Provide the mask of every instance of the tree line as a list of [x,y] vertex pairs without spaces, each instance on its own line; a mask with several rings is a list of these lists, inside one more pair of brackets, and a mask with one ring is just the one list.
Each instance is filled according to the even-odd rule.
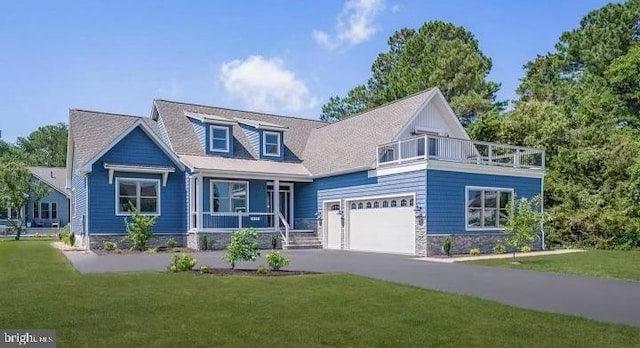
[[544,202],[549,219],[546,225],[548,243],[606,248],[640,248],[640,0],[630,0],[625,2],[608,4],[585,15],[577,28],[561,33],[553,51],[537,55],[523,66],[524,74],[511,109],[506,109],[508,102],[495,99],[501,84],[487,80],[493,62],[479,48],[478,39],[463,27],[440,21],[425,22],[419,29],[401,28],[388,38],[388,50],[379,54],[371,66],[371,75],[367,81],[350,89],[344,97],[332,97],[322,108],[321,119],[329,121],[336,121],[434,86],[440,88],[472,139],[526,146],[543,147],[546,151],[546,164]]

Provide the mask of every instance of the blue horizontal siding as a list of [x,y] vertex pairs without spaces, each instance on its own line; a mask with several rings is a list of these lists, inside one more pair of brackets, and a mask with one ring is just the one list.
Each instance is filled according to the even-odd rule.
[[254,152],[258,156],[260,156],[260,136],[261,136],[259,131],[251,127],[241,124],[240,127],[248,141]]
[[295,218],[314,218],[316,213],[322,210],[322,202],[327,200],[399,194],[412,193],[416,194],[416,204],[424,207],[425,193],[425,170],[420,170],[411,172],[375,177],[368,177],[367,171],[353,173],[317,179],[310,183],[295,183]]
[[[116,215],[115,206],[116,180],[109,184],[108,171],[103,168],[103,163],[106,162],[135,165],[176,166],[173,161],[138,127],[125,137],[93,165],[89,178],[89,232],[94,234],[103,233],[125,233],[124,217]],[[156,233],[184,233],[186,224],[185,205],[185,185],[184,172],[178,170],[169,174],[167,186],[160,185],[161,215],[157,219],[152,231]],[[156,174],[148,174],[116,172],[114,177],[161,179],[162,175]]]
[[[57,215],[57,219],[59,220],[60,226],[65,226],[70,222],[69,209],[69,198],[63,194],[49,186],[45,184],[49,191],[45,196],[38,200],[39,203],[56,203]],[[26,208],[26,213],[27,221],[34,222],[34,201],[31,197]],[[35,226],[33,223],[31,226]]]
[[466,223],[465,219],[466,203],[465,197],[466,193],[465,186],[493,187],[514,189],[516,197],[530,197],[541,193],[541,179],[537,178],[497,175],[468,173],[428,169],[426,178],[427,190],[426,216],[427,220],[427,234],[434,234],[495,233],[501,230],[471,231],[466,231]]

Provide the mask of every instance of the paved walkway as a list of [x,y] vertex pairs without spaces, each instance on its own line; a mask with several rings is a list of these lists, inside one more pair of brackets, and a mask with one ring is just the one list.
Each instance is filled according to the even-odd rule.
[[[291,261],[290,269],[324,272],[345,272],[432,289],[475,296],[525,308],[578,315],[602,321],[616,322],[640,326],[640,282],[576,276],[561,274],[479,266],[460,263],[449,264],[429,262],[399,255],[320,250],[285,250]],[[156,254],[112,255],[98,256],[94,254],[71,252],[66,254],[73,264],[81,273],[150,270],[165,270],[171,254]],[[221,260],[223,252],[194,253],[199,265],[204,264],[215,267],[229,267]],[[259,263],[267,264],[261,259],[254,263],[240,263],[237,268],[254,267]]]

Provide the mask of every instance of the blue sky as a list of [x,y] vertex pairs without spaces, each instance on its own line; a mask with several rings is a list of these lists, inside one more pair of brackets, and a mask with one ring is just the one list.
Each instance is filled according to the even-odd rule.
[[589,11],[603,6],[606,2],[597,0],[479,1],[449,0],[445,1],[418,0],[284,1],[33,1],[0,1],[0,127],[3,139],[12,142],[19,136],[26,136],[38,126],[66,121],[70,107],[145,116],[149,114],[153,97],[317,118],[322,104],[332,95],[343,95],[349,88],[368,79],[371,64],[378,53],[386,49],[386,38],[400,27],[419,27],[423,22],[436,19],[462,25],[475,34],[484,53],[494,60],[490,79],[502,83],[499,99],[512,99],[525,62],[552,49],[561,32],[576,27],[581,17]]

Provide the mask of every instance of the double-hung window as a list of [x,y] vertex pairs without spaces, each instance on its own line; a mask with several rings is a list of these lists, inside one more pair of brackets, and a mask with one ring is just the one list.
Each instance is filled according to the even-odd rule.
[[116,178],[116,215],[130,215],[131,208],[136,209],[140,214],[147,215],[160,215],[160,180],[152,179],[142,179]]
[[18,216],[17,217],[18,213],[16,210],[9,208],[0,208],[0,220],[7,220],[11,219],[12,220],[17,220]]
[[33,209],[33,215],[34,219],[43,219],[47,220],[52,219],[58,219],[57,210],[57,202],[34,202]]
[[280,157],[281,151],[281,133],[277,132],[273,132],[263,131],[263,155],[266,156],[276,157]]
[[483,229],[499,229],[503,227],[508,215],[507,206],[513,199],[513,189],[495,188],[466,187],[466,230]]
[[223,213],[248,212],[248,182],[232,181],[217,181],[211,180],[211,213]]
[[229,127],[221,126],[210,126],[210,151],[215,152],[229,152],[230,146]]

